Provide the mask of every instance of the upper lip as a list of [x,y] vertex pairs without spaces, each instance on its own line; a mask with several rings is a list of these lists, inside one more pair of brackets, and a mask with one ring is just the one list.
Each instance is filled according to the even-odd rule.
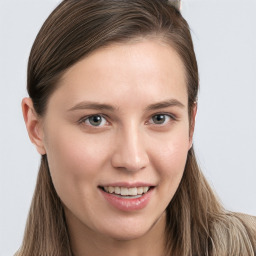
[[130,182],[115,182],[113,183],[108,183],[100,185],[98,186],[101,187],[123,187],[127,188],[142,187],[151,187],[156,186],[151,183],[139,182],[128,183]]

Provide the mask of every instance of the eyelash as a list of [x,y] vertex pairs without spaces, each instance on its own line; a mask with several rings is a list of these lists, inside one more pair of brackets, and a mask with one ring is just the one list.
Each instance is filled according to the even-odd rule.
[[90,115],[86,116],[79,120],[79,124],[87,126],[94,128],[96,128],[96,129],[101,127],[103,126],[94,126],[90,124],[86,124],[84,123],[88,120],[89,122],[89,118],[93,117],[97,117],[98,116],[106,120],[106,122],[109,123],[107,120],[109,118],[102,114],[92,114],[94,115]]
[[[169,113],[165,113],[161,112],[162,113],[157,113],[153,114],[150,118],[146,123],[146,125],[162,126],[164,126],[168,123],[171,121],[176,121],[177,119],[174,115]],[[96,126],[95,126],[91,124],[85,124],[86,120],[87,121],[89,122],[89,118],[96,117],[102,117],[100,118],[105,119],[106,123],[109,123],[107,119],[109,118],[106,115],[102,114],[92,114],[94,115],[90,115],[86,116],[79,120],[79,124],[94,128],[98,129],[102,127],[102,125]],[[168,120],[166,124],[166,122],[162,124],[157,124],[149,121],[153,119],[153,117],[160,116],[160,115],[170,118],[169,121]]]
[[168,117],[169,119],[169,121],[167,121],[162,124],[150,123],[150,121],[149,121],[145,124],[151,124],[155,126],[164,126],[171,121],[176,121],[177,119],[173,114],[167,113],[157,113],[153,115],[152,115],[150,119],[151,121],[153,117],[160,116],[165,116],[165,118]]

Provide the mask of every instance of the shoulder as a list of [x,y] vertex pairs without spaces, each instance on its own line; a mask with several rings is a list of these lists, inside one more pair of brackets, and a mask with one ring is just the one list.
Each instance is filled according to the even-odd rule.
[[241,213],[234,213],[234,216],[240,220],[244,225],[249,232],[253,237],[256,242],[256,216],[253,216]]
[[242,213],[234,213],[234,215],[243,221],[254,226],[256,226],[256,216],[253,216]]
[[236,218],[241,222],[245,229],[247,233],[248,238],[250,242],[254,252],[254,255],[256,255],[256,217],[254,216],[249,215],[242,213],[233,213],[235,218]]
[[248,256],[256,256],[256,217],[240,213],[228,212],[224,212],[221,214],[216,216],[212,219],[211,228],[211,239],[213,247],[214,255],[220,255],[235,256],[239,255]]

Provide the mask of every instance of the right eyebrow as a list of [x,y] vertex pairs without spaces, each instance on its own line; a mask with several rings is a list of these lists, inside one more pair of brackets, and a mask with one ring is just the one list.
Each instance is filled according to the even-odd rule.
[[84,101],[81,102],[75,105],[69,109],[67,110],[70,111],[81,110],[85,109],[102,110],[114,111],[118,109],[117,108],[113,106],[108,104],[104,104],[96,102]]

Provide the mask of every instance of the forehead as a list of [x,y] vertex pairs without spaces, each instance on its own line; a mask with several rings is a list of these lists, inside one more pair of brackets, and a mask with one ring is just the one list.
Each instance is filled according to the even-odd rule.
[[128,99],[136,104],[143,99],[143,101],[161,101],[165,98],[169,98],[176,97],[186,105],[187,99],[186,79],[185,70],[182,60],[174,49],[169,45],[157,39],[145,39],[126,43],[117,43],[98,49],[74,65],[66,71],[61,80],[58,88],[54,93],[53,98],[64,98],[67,105],[73,104],[73,101],[85,100],[110,101],[115,101],[116,104],[122,104],[124,99]]

